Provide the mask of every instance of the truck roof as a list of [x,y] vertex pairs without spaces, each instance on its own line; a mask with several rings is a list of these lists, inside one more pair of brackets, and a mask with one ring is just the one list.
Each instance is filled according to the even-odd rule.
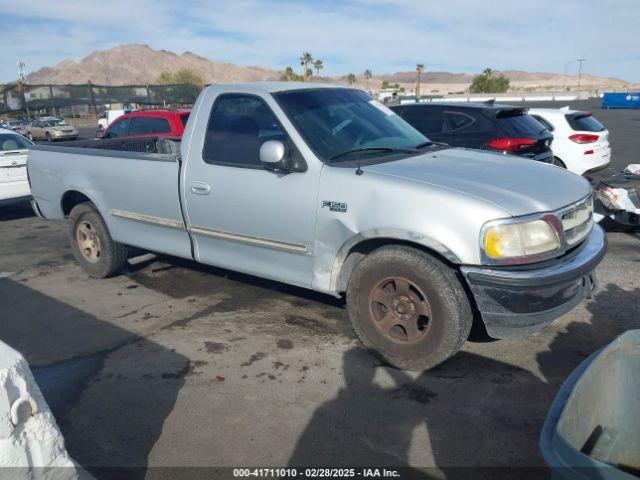
[[271,81],[269,82],[256,82],[234,83],[225,83],[217,84],[207,87],[207,89],[222,90],[220,89],[226,90],[233,89],[247,91],[257,91],[271,93],[293,90],[328,88],[349,88],[351,87],[328,84],[300,82],[278,81]]

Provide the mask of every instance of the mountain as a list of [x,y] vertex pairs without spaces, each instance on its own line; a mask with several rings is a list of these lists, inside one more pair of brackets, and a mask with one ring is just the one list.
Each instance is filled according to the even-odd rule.
[[[28,76],[30,84],[80,84],[89,81],[97,85],[119,85],[155,83],[162,71],[175,72],[181,69],[188,69],[200,73],[206,83],[236,82],[278,80],[281,74],[279,70],[258,66],[243,66],[211,60],[191,52],[185,52],[179,55],[166,50],[155,50],[146,45],[121,45],[108,50],[93,52],[79,62],[64,60],[52,67],[44,67]],[[576,84],[578,77],[556,73],[527,72],[510,70],[501,72],[511,80],[511,86],[520,89],[545,90]],[[466,73],[434,72],[424,72],[421,76],[423,87],[423,93],[432,92],[444,93],[466,90],[475,75]],[[414,87],[416,71],[375,75],[368,83],[361,75],[357,75],[356,86],[366,88],[378,88],[384,80],[392,84],[398,83],[408,91]],[[584,74],[581,82],[585,87],[598,88],[629,85],[622,79],[600,77]],[[319,77],[318,81],[339,84],[347,84],[346,75],[331,77]]]
[[179,55],[166,50],[155,50],[146,45],[122,45],[105,51],[93,52],[77,63],[72,60],[65,60],[52,67],[45,67],[29,75],[28,79],[31,84],[76,84],[90,82],[99,85],[118,85],[154,83],[162,71],[175,72],[184,68],[199,72],[207,83],[274,80],[279,78],[280,72],[273,69],[252,66],[246,67],[211,60],[190,52],[185,52]]

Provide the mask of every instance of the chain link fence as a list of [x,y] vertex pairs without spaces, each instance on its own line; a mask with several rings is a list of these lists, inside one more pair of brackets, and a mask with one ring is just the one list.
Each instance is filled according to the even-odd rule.
[[202,87],[191,84],[157,85],[136,85],[112,86],[94,85],[90,83],[73,85],[23,85],[19,83],[0,87],[0,114],[47,115],[78,117],[95,115],[108,108],[137,108],[145,106],[174,107],[191,106],[195,101]]

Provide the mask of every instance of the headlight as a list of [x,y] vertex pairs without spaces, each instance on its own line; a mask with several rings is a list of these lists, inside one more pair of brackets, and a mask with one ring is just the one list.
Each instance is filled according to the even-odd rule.
[[486,255],[493,259],[505,259],[531,256],[551,252],[560,248],[561,244],[557,233],[551,224],[543,219],[517,223],[507,223],[491,225],[485,231],[483,245]]

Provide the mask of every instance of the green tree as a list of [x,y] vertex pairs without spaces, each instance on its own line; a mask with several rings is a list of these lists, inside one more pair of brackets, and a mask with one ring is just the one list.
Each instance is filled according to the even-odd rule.
[[288,66],[281,75],[280,79],[283,81],[303,81],[303,76],[295,73],[292,67]]
[[313,62],[313,66],[316,71],[316,75],[319,76],[320,74],[320,72],[323,68],[323,61],[318,59]]
[[372,77],[372,72],[370,69],[366,69],[364,72],[364,76],[367,90],[369,89],[369,81]]
[[185,68],[184,68],[174,72],[162,72],[158,78],[156,83],[165,85],[172,84],[188,84],[195,85],[201,89],[205,83],[201,74],[195,71]]
[[313,62],[313,58],[310,52],[304,52],[300,58],[300,63],[302,67],[303,65],[303,81],[307,81],[308,77],[307,77],[309,70],[308,66]]
[[507,91],[510,83],[508,78],[501,74],[495,75],[492,69],[488,68],[483,71],[482,74],[475,76],[469,89],[471,93],[503,93]]
[[355,74],[351,73],[350,72],[347,76],[347,83],[350,85],[352,85],[356,82],[356,78]]
[[382,89],[386,89],[390,88],[390,84],[388,80],[383,80],[381,86]]

